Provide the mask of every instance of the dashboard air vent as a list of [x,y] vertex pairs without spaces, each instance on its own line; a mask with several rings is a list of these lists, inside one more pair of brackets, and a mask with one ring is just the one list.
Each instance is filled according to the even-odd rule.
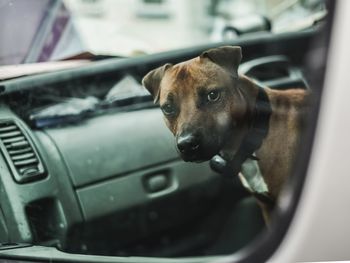
[[2,152],[11,170],[15,180],[19,183],[22,183],[39,179],[46,175],[45,173],[43,165],[38,153],[34,147],[32,142],[24,129],[20,125],[20,124],[13,120],[7,120],[5,121],[0,121],[0,144]]

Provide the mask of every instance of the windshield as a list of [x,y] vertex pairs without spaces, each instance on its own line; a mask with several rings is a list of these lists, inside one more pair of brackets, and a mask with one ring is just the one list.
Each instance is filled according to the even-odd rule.
[[[0,65],[18,64],[49,61],[55,61],[80,56],[87,53],[97,56],[133,56],[154,53],[232,39],[245,35],[260,32],[268,32],[277,33],[302,30],[311,27],[325,16],[324,2],[316,0],[278,0],[274,1],[236,0],[194,0],[190,1],[182,0],[92,0],[36,1],[30,0],[26,1],[0,0],[0,16],[3,21],[8,21],[0,29],[2,44],[0,48]],[[12,34],[19,31],[21,34]]]

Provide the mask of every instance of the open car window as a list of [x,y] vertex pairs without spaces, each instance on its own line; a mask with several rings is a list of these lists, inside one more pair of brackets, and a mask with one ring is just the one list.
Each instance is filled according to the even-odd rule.
[[[8,22],[0,30],[4,44],[0,48],[0,258],[19,259],[94,262],[160,262],[207,262],[223,259],[238,262],[256,262],[268,259],[281,242],[293,217],[302,188],[311,151],[323,83],[334,4],[326,5],[325,1],[242,1],[238,0],[188,1],[155,0],[113,1],[104,0],[22,1],[0,0],[0,19]],[[13,34],[24,30],[26,34]]]

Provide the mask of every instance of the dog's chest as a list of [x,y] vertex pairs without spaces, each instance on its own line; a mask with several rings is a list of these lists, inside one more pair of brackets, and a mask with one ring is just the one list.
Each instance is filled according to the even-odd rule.
[[264,195],[268,193],[269,191],[268,187],[262,175],[257,160],[248,159],[242,164],[242,168],[241,171],[238,175],[240,180],[242,184],[249,192],[258,194],[262,194]]

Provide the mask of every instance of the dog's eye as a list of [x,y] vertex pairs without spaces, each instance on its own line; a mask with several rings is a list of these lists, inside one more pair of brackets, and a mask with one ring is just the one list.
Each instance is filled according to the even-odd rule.
[[214,102],[218,100],[219,100],[220,96],[220,92],[216,90],[209,92],[207,96],[207,100],[210,102]]
[[173,115],[175,113],[175,109],[174,105],[173,105],[169,103],[166,104],[162,106],[161,105],[161,109],[165,115]]

